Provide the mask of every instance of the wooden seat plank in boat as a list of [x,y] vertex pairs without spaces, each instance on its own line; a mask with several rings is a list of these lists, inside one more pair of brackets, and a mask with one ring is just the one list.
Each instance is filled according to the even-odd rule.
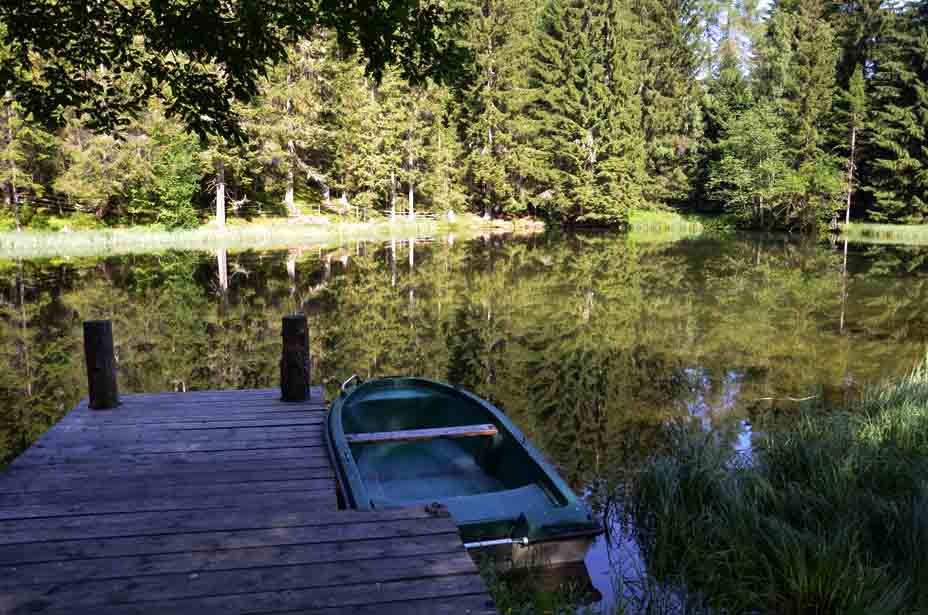
[[439,438],[457,438],[486,436],[491,437],[499,434],[496,426],[489,424],[480,424],[476,425],[470,425],[436,428],[365,433],[345,434],[345,438],[349,444],[357,444],[428,440]]

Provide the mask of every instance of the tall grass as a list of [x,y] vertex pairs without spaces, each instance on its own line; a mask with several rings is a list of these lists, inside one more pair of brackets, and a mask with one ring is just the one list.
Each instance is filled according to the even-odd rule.
[[76,231],[72,232],[14,232],[0,233],[0,258],[34,258],[64,256],[97,256],[130,253],[141,253],[168,250],[191,250],[261,248],[269,249],[298,245],[338,245],[346,242],[430,236],[451,232],[466,235],[480,232],[480,218],[462,216],[454,226],[440,221],[422,219],[412,222],[403,219],[392,222],[388,220],[366,223],[303,224],[287,222],[228,226],[223,228],[206,226],[191,230],[170,231],[144,228]]
[[808,416],[792,429],[766,438],[751,463],[707,437],[679,431],[673,455],[653,460],[640,475],[631,506],[650,573],[663,580],[685,579],[689,589],[708,597],[712,605],[731,613],[834,614],[901,614],[928,613],[928,357],[925,363],[900,382],[869,392],[859,407],[828,415]]
[[842,228],[843,235],[852,241],[858,241],[866,243],[876,243],[922,245],[928,245],[928,225],[906,225],[853,223]]
[[674,239],[702,234],[703,226],[699,221],[682,216],[674,212],[651,210],[636,210],[631,212],[629,222],[629,231],[635,239],[657,241]]

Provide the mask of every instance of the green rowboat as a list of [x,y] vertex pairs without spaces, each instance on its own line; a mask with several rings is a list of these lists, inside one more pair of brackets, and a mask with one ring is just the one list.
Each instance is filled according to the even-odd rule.
[[485,549],[514,563],[558,564],[582,559],[592,539],[603,531],[601,525],[521,431],[496,407],[465,390],[435,381],[418,378],[385,378],[349,387],[347,382],[328,414],[327,434],[330,454],[337,471],[341,498],[346,507],[369,510],[440,504],[454,519],[468,548]]

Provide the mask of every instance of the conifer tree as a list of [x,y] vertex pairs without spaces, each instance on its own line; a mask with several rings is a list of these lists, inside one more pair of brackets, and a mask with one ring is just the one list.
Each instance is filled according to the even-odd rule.
[[700,84],[696,78],[702,64],[701,9],[698,0],[640,0],[636,9],[641,23],[642,111],[642,129],[646,145],[648,182],[645,195],[648,202],[681,204],[691,198],[695,161],[702,130]]
[[876,52],[876,69],[873,78],[873,95],[869,139],[869,160],[865,162],[866,188],[873,200],[873,208],[869,215],[875,220],[909,223],[923,223],[928,221],[928,1],[924,1],[904,7],[888,21],[885,36]]
[[459,110],[459,124],[466,151],[465,170],[468,189],[473,206],[488,218],[495,212],[519,210],[514,177],[518,175],[517,145],[519,138],[520,91],[525,87],[523,65],[527,44],[531,34],[530,19],[534,11],[534,3],[521,0],[476,0],[468,4],[469,25],[465,32],[466,44],[474,58],[471,82],[463,89]]
[[45,190],[43,183],[43,162],[50,158],[55,147],[55,140],[53,136],[41,129],[23,115],[23,111],[9,93],[0,98],[0,192],[9,211],[13,216],[17,231],[22,227],[22,209],[32,198],[42,196]]
[[434,212],[464,211],[468,204],[465,186],[462,181],[465,168],[460,162],[464,157],[463,147],[458,138],[457,127],[452,117],[452,92],[448,89],[435,86],[431,93],[434,116],[427,146],[429,166],[422,182],[423,190],[429,195]]
[[781,116],[786,130],[784,144],[792,172],[790,185],[784,189],[780,224],[812,229],[832,218],[839,205],[839,195],[844,193],[840,160],[829,151],[827,139],[835,93],[835,69],[838,51],[830,24],[822,18],[820,0],[782,0],[776,4],[768,24],[767,33],[759,51],[759,64],[755,75],[758,98],[773,105]]
[[331,155],[331,140],[329,114],[331,110],[325,103],[330,94],[327,90],[332,79],[334,44],[329,33],[319,32],[314,38],[301,41],[289,49],[286,60],[273,68],[263,83],[261,98],[244,112],[245,127],[254,143],[256,159],[279,180],[278,186],[283,192],[283,204],[287,213],[292,216],[300,213],[294,201],[299,179],[304,178],[316,179],[316,183],[325,184],[325,177],[322,171]]
[[839,102],[840,113],[836,114],[843,120],[846,146],[846,201],[845,224],[849,224],[850,220],[852,201],[855,189],[857,162],[859,149],[860,133],[865,129],[867,112],[867,96],[862,66],[857,66],[850,78],[847,90],[842,93]]
[[857,67],[863,66],[873,59],[873,53],[878,42],[882,37],[882,30],[888,14],[888,0],[826,0],[823,4],[824,16],[833,27],[840,52],[836,70],[836,79],[839,86],[846,89]]
[[546,165],[541,181],[544,191],[540,196],[549,215],[566,223],[597,224],[626,224],[630,209],[641,206],[644,169],[644,146],[641,131],[640,75],[635,24],[624,3],[607,1],[549,0],[542,13],[540,30],[534,50],[530,72],[535,99],[530,107],[535,129],[535,147],[544,154]]

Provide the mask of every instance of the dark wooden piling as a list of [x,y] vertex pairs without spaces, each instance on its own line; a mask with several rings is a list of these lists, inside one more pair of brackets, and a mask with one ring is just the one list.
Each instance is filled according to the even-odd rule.
[[105,320],[83,322],[84,348],[88,380],[89,402],[89,407],[93,409],[111,409],[119,405],[119,400],[116,375],[116,364],[113,337],[112,325],[111,321]]
[[282,401],[298,402],[307,400],[310,386],[310,358],[307,320],[304,314],[296,314],[283,317],[282,330],[282,354],[280,368],[281,374],[280,378],[281,396]]

